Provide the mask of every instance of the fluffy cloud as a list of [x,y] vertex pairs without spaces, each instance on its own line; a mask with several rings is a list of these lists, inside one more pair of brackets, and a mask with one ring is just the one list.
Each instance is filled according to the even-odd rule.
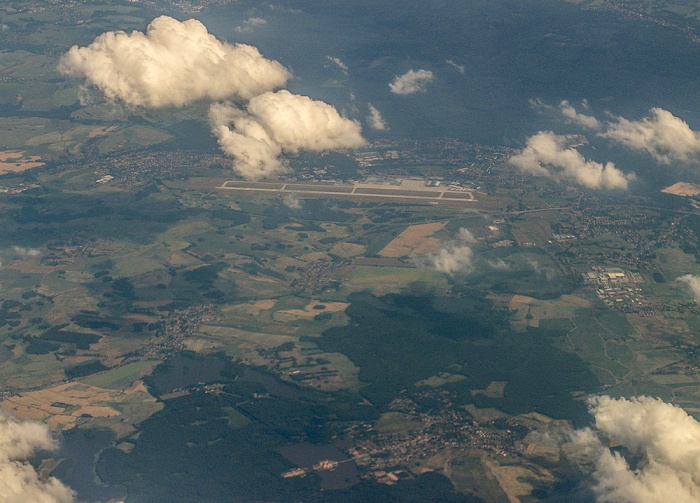
[[477,241],[473,234],[466,228],[459,228],[457,235],[457,239],[462,242],[468,244],[475,244]]
[[384,130],[388,129],[386,123],[383,118],[379,110],[372,105],[373,104],[368,104],[369,109],[370,113],[367,117],[367,122],[370,127],[375,130]]
[[538,176],[544,176],[560,181],[574,182],[589,188],[600,189],[627,189],[629,180],[635,179],[633,174],[625,174],[609,162],[604,165],[594,161],[585,159],[571,144],[570,138],[543,131],[529,138],[524,149],[518,154],[510,158],[509,162],[525,172]]
[[237,26],[234,28],[234,32],[239,33],[246,33],[251,32],[257,27],[266,25],[267,23],[266,19],[255,17],[251,17],[243,22],[242,25]]
[[460,272],[469,272],[473,266],[473,252],[469,246],[465,245],[450,244],[428,257],[429,263],[438,271],[449,275],[453,275]]
[[60,60],[59,71],[68,76],[83,78],[91,85],[97,87],[111,100],[117,100],[131,106],[159,107],[181,106],[199,99],[248,99],[284,85],[291,74],[280,63],[264,58],[255,47],[242,44],[233,45],[217,40],[202,23],[194,19],[181,22],[166,16],[155,18],[149,25],[145,33],[134,31],[130,34],[120,31],[102,33],[87,47],[73,46]]
[[54,449],[56,445],[47,427],[43,424],[31,421],[20,422],[0,410],[0,503],[34,502],[39,503],[69,503],[74,501],[74,496],[72,491],[58,480],[52,477],[46,478],[40,477],[33,467],[26,460],[39,450]]
[[[182,22],[162,15],[151,22],[144,33],[106,32],[87,47],[74,46],[61,59],[58,69],[66,75],[84,78],[88,84],[101,90],[108,99],[129,105],[153,108],[185,105],[199,99],[220,100],[230,98],[241,106],[219,102],[210,107],[210,120],[213,131],[225,153],[235,158],[234,168],[245,177],[253,179],[270,176],[287,170],[287,164],[280,156],[285,153],[295,153],[302,149],[316,151],[357,147],[364,144],[359,123],[344,118],[330,105],[285,91],[271,92],[276,88],[283,86],[291,75],[280,63],[264,58],[255,47],[242,44],[233,45],[216,40],[199,21],[192,19]],[[267,23],[263,18],[248,18],[236,31],[243,31]],[[342,69],[348,70],[340,59],[328,57]]]
[[[611,120],[603,122],[592,116],[579,113],[568,101],[562,101],[557,109],[568,121],[587,129],[598,131],[598,136],[609,139],[633,150],[646,152],[662,163],[667,164],[674,161],[691,162],[700,160],[700,133],[692,130],[687,123],[670,112],[660,108],[652,108],[649,116],[636,121],[629,120],[625,118],[608,114]],[[555,109],[539,100],[531,100],[531,104],[534,108],[547,109]]]
[[615,122],[608,123],[606,131],[599,134],[603,137],[611,139],[633,150],[645,151],[651,155],[660,162],[667,164],[673,161],[691,162],[697,160],[700,153],[700,133],[693,131],[688,124],[668,111],[658,108],[651,108],[651,117],[646,117],[638,121],[633,121],[620,117],[616,118]]
[[688,285],[696,301],[700,301],[700,277],[688,274],[678,278],[678,280]]
[[499,258],[495,259],[497,260],[487,260],[487,262],[488,266],[495,270],[507,271],[511,269],[511,267],[508,263],[503,260]]
[[[573,441],[594,460],[594,488],[599,503],[688,503],[700,501],[700,424],[682,409],[654,398],[646,397],[614,399],[603,395],[589,402],[595,421],[595,430],[588,429],[575,432],[572,437]],[[604,446],[601,439],[611,439],[628,449],[630,453],[637,460],[636,467],[632,468],[624,457]]]
[[579,113],[568,101],[565,100],[560,103],[559,108],[560,113],[571,122],[577,124],[582,127],[589,129],[597,130],[601,128],[602,126],[601,122],[596,118],[592,116]]
[[282,203],[287,207],[294,210],[301,209],[302,207],[302,202],[296,194],[288,194],[283,197]]
[[22,257],[36,257],[40,255],[41,251],[37,249],[17,246],[13,246],[12,249],[14,253]]
[[389,84],[392,93],[402,95],[406,95],[421,92],[425,92],[427,84],[434,80],[434,74],[430,71],[420,69],[422,70],[415,71],[411,69],[406,73],[400,76],[396,76],[393,82]]
[[[543,111],[552,112],[561,115],[565,118],[566,122],[575,124],[586,129],[597,130],[601,130],[604,124],[593,116],[580,113],[566,100],[561,101],[558,106],[549,105],[538,99],[530,99],[529,102],[531,108],[537,111]],[[589,108],[587,103],[584,99],[583,104],[584,108]]]
[[242,109],[229,104],[213,104],[210,110],[212,129],[225,153],[234,158],[234,169],[243,176],[250,179],[264,178],[286,171],[288,165],[279,157],[284,153],[295,153],[301,150],[320,151],[363,146],[365,142],[361,135],[361,128],[358,122],[344,118],[331,105],[283,90],[278,92],[268,92],[254,98]]
[[456,240],[445,245],[436,253],[428,255],[426,258],[428,265],[440,272],[450,275],[469,272],[473,269],[473,251],[469,245],[477,241],[467,228],[460,228],[457,234]]

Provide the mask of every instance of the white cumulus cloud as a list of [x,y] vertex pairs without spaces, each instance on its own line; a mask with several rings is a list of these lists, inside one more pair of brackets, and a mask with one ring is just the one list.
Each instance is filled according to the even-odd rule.
[[74,493],[57,479],[53,477],[43,478],[36,471],[26,460],[39,450],[53,449],[57,446],[46,425],[32,421],[19,421],[0,410],[0,503],[15,503],[24,502],[47,503],[70,503],[74,501]]
[[387,125],[381,114],[379,110],[371,104],[367,104],[370,112],[366,119],[368,124],[372,129],[377,130],[384,130],[388,129]]
[[518,154],[510,158],[509,162],[525,172],[538,176],[544,176],[560,181],[573,182],[589,188],[598,189],[626,189],[630,180],[634,179],[634,174],[626,174],[616,168],[614,164],[609,162],[604,165],[594,161],[585,159],[571,144],[570,138],[550,132],[542,131],[531,137],[527,140],[525,148]]
[[688,274],[678,278],[678,281],[682,282],[688,285],[696,301],[700,301],[700,277],[698,276]]
[[473,251],[469,245],[476,243],[476,240],[472,233],[466,228],[460,228],[457,233],[456,239],[442,247],[439,251],[426,257],[427,264],[439,272],[451,275],[470,272],[473,268]]
[[495,270],[507,271],[511,269],[511,267],[508,263],[503,260],[499,258],[498,258],[494,260],[487,260],[487,262],[488,266]]
[[560,103],[559,108],[560,113],[571,122],[587,129],[599,130],[602,126],[602,124],[596,117],[579,113],[568,101],[565,100]]
[[[573,434],[571,439],[592,457],[594,464],[594,491],[600,503],[690,503],[700,501],[700,423],[680,408],[651,397],[641,397],[613,399],[607,395],[590,400],[590,410],[596,420],[594,429],[581,430]],[[602,442],[606,439],[612,439],[629,450],[636,460],[636,466],[632,467],[622,455],[607,448]]]
[[181,106],[200,99],[248,99],[284,85],[290,76],[289,71],[278,62],[266,59],[254,46],[221,42],[209,33],[202,23],[192,18],[182,22],[163,15],[149,24],[145,33],[137,31],[130,32],[116,31],[103,33],[86,47],[73,46],[60,60],[59,69],[64,75],[86,79],[89,84],[98,88],[110,99],[120,101],[128,105],[150,107]]
[[425,92],[427,84],[434,80],[433,72],[421,69],[416,71],[411,69],[406,73],[400,76],[396,76],[393,82],[389,84],[392,93],[402,95],[406,95],[421,92]]
[[288,194],[283,197],[282,203],[287,207],[294,210],[302,208],[302,202],[296,194]]
[[[687,163],[700,161],[700,132],[692,130],[688,124],[668,111],[660,108],[651,108],[649,116],[636,121],[608,113],[611,120],[601,121],[595,117],[578,112],[568,101],[564,100],[557,106],[557,111],[569,122],[580,126],[584,128],[597,131],[597,136],[611,140],[631,150],[646,152],[663,164],[668,164],[674,161]],[[531,106],[537,109],[551,110],[556,108],[545,104],[539,100],[530,100]],[[583,106],[587,109],[587,102],[583,101]]]
[[438,271],[449,275],[453,275],[460,272],[470,272],[473,266],[473,252],[468,245],[449,244],[442,248],[436,253],[428,256],[429,264]]
[[458,230],[457,235],[457,239],[462,242],[468,244],[475,244],[477,241],[473,234],[467,228],[463,228],[463,227]]
[[210,109],[210,120],[213,131],[225,153],[234,158],[234,169],[245,178],[256,179],[267,177],[286,171],[288,164],[280,157],[284,153],[296,153],[301,150],[320,151],[359,147],[365,144],[359,123],[341,116],[334,107],[323,102],[283,90],[276,92],[268,92],[255,97],[243,109],[230,104],[213,104]]
[[251,32],[257,27],[263,26],[267,24],[267,21],[263,18],[256,17],[252,17],[242,22],[242,24],[234,28],[234,32],[239,33],[246,33]]
[[41,251],[37,249],[18,246],[13,246],[12,248],[13,252],[22,257],[35,257],[40,255]]
[[698,160],[700,153],[700,133],[693,131],[687,123],[670,112],[659,108],[651,108],[651,116],[637,121],[631,121],[622,117],[617,117],[615,121],[608,123],[606,131],[602,132],[601,136],[615,141],[632,150],[646,151],[661,163],[667,164],[673,161],[689,162]]

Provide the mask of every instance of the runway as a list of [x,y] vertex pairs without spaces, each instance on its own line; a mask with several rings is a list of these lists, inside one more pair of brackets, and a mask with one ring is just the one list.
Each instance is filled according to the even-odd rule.
[[287,193],[301,195],[321,195],[335,197],[396,199],[423,201],[435,203],[442,202],[477,202],[472,191],[460,188],[438,186],[438,187],[427,186],[422,182],[414,180],[408,180],[398,184],[362,183],[346,184],[326,182],[316,182],[302,183],[231,181],[225,182],[217,189],[250,192]]

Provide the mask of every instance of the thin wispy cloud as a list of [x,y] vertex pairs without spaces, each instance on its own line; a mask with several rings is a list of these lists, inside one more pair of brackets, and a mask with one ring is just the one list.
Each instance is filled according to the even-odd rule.
[[346,64],[339,58],[328,55],[326,58],[340,69],[343,73],[347,75],[348,73],[348,68]]
[[449,59],[444,62],[456,69],[460,74],[464,75],[465,73],[465,66],[463,65],[456,64],[453,60]]

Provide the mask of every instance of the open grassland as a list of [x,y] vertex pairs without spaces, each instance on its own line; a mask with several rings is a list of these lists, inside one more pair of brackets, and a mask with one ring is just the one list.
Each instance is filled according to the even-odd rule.
[[458,382],[467,378],[465,375],[445,372],[439,374],[417,382],[415,386],[422,387],[420,386],[439,387],[448,384]]
[[[94,125],[83,125],[64,120],[48,119],[37,117],[3,117],[3,134],[0,140],[0,149],[25,150],[28,156],[44,155],[54,157],[65,152],[70,152],[75,155],[80,155],[80,148],[89,140],[97,141],[100,153],[105,154],[117,151],[132,150],[147,147],[170,140],[172,136],[168,133],[154,127],[143,125],[115,125],[103,127],[101,135],[95,136],[96,129]],[[60,100],[64,97],[60,95],[55,98]]]
[[550,484],[554,482],[555,478],[550,472],[539,467],[535,467],[531,468],[523,465],[505,465],[493,460],[484,458],[483,463],[497,480],[500,486],[507,495],[511,502],[519,502],[521,497],[530,496],[534,488],[532,484]]
[[429,459],[430,466],[442,470],[454,485],[456,490],[465,494],[472,494],[486,501],[497,503],[511,503],[509,499],[490,470],[485,467],[482,461],[483,454],[479,451],[464,452],[447,449]]
[[517,241],[521,244],[530,243],[544,244],[552,237],[552,230],[547,217],[555,222],[559,217],[559,212],[545,212],[543,213],[529,214],[527,218],[520,219],[512,224],[512,232]]
[[[561,347],[577,354],[591,365],[592,370],[601,382],[611,385],[621,383],[629,373],[637,369],[633,362],[619,361],[619,354],[612,355],[608,354],[608,347],[619,344],[616,340],[610,341],[608,339],[617,339],[620,335],[609,332],[597,322],[593,316],[579,316],[571,320],[574,324],[574,328],[563,338]],[[568,342],[569,348],[565,347]]]
[[364,254],[366,250],[366,245],[352,243],[342,242],[333,246],[333,248],[329,251],[333,254],[339,256],[343,258],[350,258],[358,256]]
[[295,309],[277,310],[273,318],[277,321],[287,321],[301,318],[302,319],[310,319],[319,314],[324,313],[334,313],[344,311],[349,304],[344,302],[322,302],[318,300],[312,300],[302,309]]
[[295,342],[297,337],[289,335],[272,334],[247,331],[228,327],[216,326],[203,326],[199,333],[198,338],[206,339],[218,344],[223,349],[235,356],[248,357],[257,352],[257,349],[269,349],[274,348],[288,342]]
[[358,290],[367,289],[379,295],[391,292],[397,292],[413,283],[424,283],[429,284],[438,288],[447,288],[447,282],[445,277],[433,270],[416,268],[396,267],[386,267],[358,266],[352,272],[349,277],[350,285]]
[[532,297],[521,295],[513,295],[508,304],[508,308],[512,313],[512,322],[514,327],[522,330],[528,327],[540,327],[541,320],[556,319],[566,319],[574,317],[579,313],[591,307],[590,303],[587,299],[573,295],[564,295],[554,300],[549,301],[536,299]]
[[638,314],[628,314],[627,318],[637,335],[637,336],[647,340],[667,341],[671,338],[679,338],[685,342],[693,345],[697,344],[697,332],[691,330],[686,320],[682,318],[677,318],[657,316],[642,316]]
[[376,423],[376,429],[381,433],[408,434],[421,427],[421,421],[414,418],[398,412],[388,412],[381,415],[381,416]]
[[473,396],[481,394],[487,397],[492,398],[503,398],[505,389],[508,384],[508,381],[492,381],[485,389],[481,390],[471,390],[472,397]]
[[128,388],[136,381],[149,374],[162,361],[156,360],[150,360],[131,363],[113,368],[106,371],[91,375],[80,380],[84,384],[95,387],[109,389],[124,390]]
[[37,387],[46,386],[60,381],[66,378],[62,369],[66,366],[57,360],[53,355],[24,355],[5,362],[0,367],[0,380],[6,387],[19,390],[24,389],[33,389]]

